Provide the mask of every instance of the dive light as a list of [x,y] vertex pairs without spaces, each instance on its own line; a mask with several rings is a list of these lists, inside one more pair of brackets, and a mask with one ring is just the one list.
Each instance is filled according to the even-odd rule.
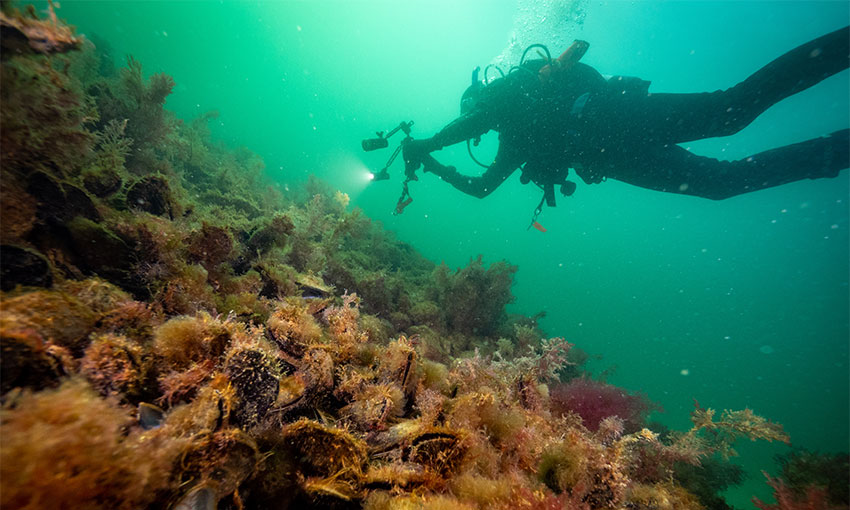
[[387,167],[383,167],[379,172],[370,174],[373,181],[377,181],[388,180],[390,176],[389,177],[388,169]]
[[368,152],[388,147],[388,140],[382,136],[380,132],[377,138],[366,139],[362,140],[362,147],[364,151]]

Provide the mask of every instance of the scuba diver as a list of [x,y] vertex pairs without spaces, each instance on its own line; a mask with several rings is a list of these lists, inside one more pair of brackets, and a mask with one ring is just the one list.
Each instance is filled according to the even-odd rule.
[[[692,153],[676,144],[737,133],[771,106],[847,68],[850,61],[850,27],[844,27],[802,45],[777,58],[740,83],[728,89],[702,93],[649,93],[650,82],[632,77],[617,76],[607,79],[593,68],[578,62],[588,47],[585,41],[577,41],[557,59],[552,59],[543,45],[530,46],[519,64],[503,75],[486,85],[479,80],[477,67],[461,100],[461,116],[430,138],[404,141],[403,154],[408,176],[421,166],[466,194],[482,198],[488,195],[519,168],[521,183],[535,182],[545,193],[535,213],[535,218],[545,204],[555,206],[555,185],[566,197],[575,190],[575,183],[565,180],[571,167],[586,184],[599,183],[609,178],[645,188],[718,200],[807,178],[835,177],[849,166],[850,130],[844,129],[825,136],[762,152],[737,161],[724,161]],[[436,161],[429,153],[460,142],[474,140],[492,129],[499,133],[499,146],[494,161],[481,176],[467,176]],[[535,47],[546,51],[546,58],[525,61],[526,54]]]

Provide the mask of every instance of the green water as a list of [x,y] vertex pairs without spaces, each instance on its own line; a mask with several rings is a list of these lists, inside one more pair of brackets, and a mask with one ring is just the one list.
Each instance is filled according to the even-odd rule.
[[[353,202],[434,261],[460,267],[479,253],[490,262],[505,258],[518,266],[513,310],[528,314],[547,311],[542,327],[603,358],[592,363],[596,373],[616,366],[608,382],[645,392],[665,408],[656,418],[672,427],[685,428],[695,398],[704,406],[735,409],[746,407],[785,425],[795,445],[822,451],[848,450],[848,379],[848,200],[848,171],[831,180],[804,181],[719,202],[654,192],[611,181],[589,187],[580,183],[576,194],[540,215],[547,233],[526,229],[540,192],[512,178],[484,201],[465,196],[429,174],[410,187],[415,200],[402,216],[390,215],[400,190],[400,162],[388,182],[368,183],[368,169],[380,168],[390,152],[362,153],[359,140],[406,120],[416,120],[413,136],[430,136],[457,115],[459,97],[474,66],[485,65],[505,51],[513,33],[519,46],[542,41],[557,53],[577,37],[592,44],[583,60],[605,74],[635,75],[653,81],[652,91],[691,92],[728,88],[793,46],[845,25],[850,17],[848,2],[510,2],[65,2],[58,12],[81,32],[108,41],[119,65],[124,54],[133,54],[149,73],[167,71],[178,83],[166,106],[186,120],[214,108],[220,112],[213,134],[227,143],[246,146],[264,157],[268,171],[284,190],[314,173],[350,195]],[[770,109],[738,135],[688,144],[696,153],[732,159],[845,128],[850,120],[848,72],[842,72]],[[750,479],[728,495],[731,503],[747,509],[749,496],[770,494],[758,470],[774,468],[772,456],[788,447],[757,443],[738,445]],[[461,146],[435,154],[438,160],[469,174],[478,171]],[[478,148],[478,158],[491,158],[496,148],[493,134]]]

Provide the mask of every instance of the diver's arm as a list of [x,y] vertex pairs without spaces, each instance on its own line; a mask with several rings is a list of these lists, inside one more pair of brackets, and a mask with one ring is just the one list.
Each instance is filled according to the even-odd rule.
[[414,141],[416,148],[423,153],[429,153],[460,142],[483,135],[489,131],[492,127],[487,111],[483,109],[476,109],[456,119],[446,126],[431,138],[419,139]]
[[488,132],[492,127],[490,117],[485,109],[476,109],[456,119],[446,126],[432,138],[438,150],[443,148],[469,139],[478,137]]
[[523,162],[520,156],[515,151],[503,150],[501,146],[495,160],[481,176],[468,176],[460,174],[455,167],[442,165],[429,155],[423,159],[424,171],[433,173],[459,190],[465,193],[479,198],[483,198],[490,194],[510,176]]
[[482,109],[477,109],[467,113],[456,119],[431,138],[415,139],[408,139],[403,142],[403,156],[407,171],[417,170],[426,160],[430,153],[451,145],[482,135],[491,129],[489,117]]

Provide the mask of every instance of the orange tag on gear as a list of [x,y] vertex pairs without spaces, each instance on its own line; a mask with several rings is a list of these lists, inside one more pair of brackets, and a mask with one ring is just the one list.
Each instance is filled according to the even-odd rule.
[[547,232],[547,229],[540,224],[539,222],[535,221],[534,222],[532,226],[536,229],[541,232]]
[[567,72],[580,60],[587,50],[590,44],[585,41],[579,40],[575,40],[570,47],[561,54],[558,58],[553,60],[551,64],[547,64],[541,67],[538,72],[540,81],[545,84],[549,82],[553,71],[558,72]]

